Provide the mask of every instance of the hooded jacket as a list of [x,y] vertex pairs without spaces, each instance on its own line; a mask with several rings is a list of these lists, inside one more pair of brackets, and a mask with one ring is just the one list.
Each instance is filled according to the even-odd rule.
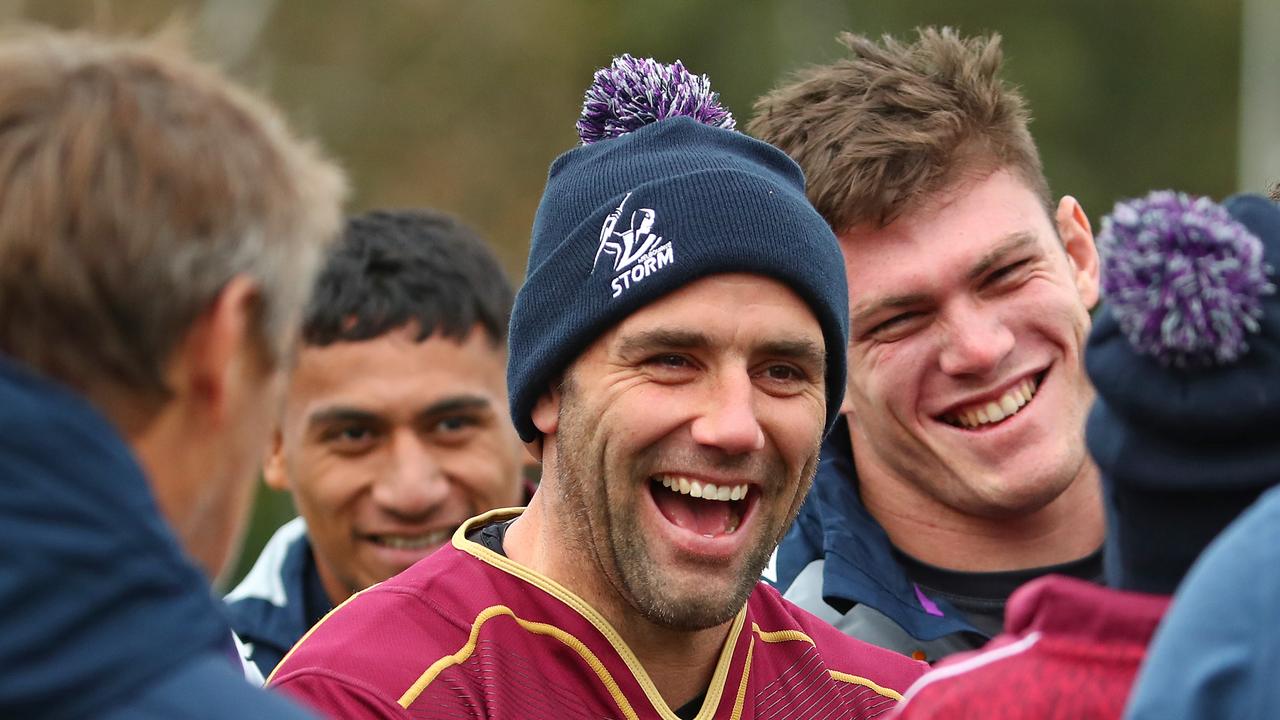
[[248,686],[232,655],[230,633],[203,575],[185,555],[158,510],[141,468],[114,427],[82,397],[0,356],[0,607],[4,608],[0,632],[0,718],[308,718],[291,704]]
[[785,598],[859,639],[909,655],[932,659],[981,646],[987,638],[943,597],[932,598],[908,578],[907,573],[895,557],[887,534],[861,503],[847,421],[842,417],[825,439],[815,480],[795,521],[780,544],[763,578],[783,593]]
[[233,628],[245,647],[245,657],[255,665],[264,677],[269,676],[285,655],[333,606],[323,589],[303,518],[299,517],[288,522],[276,531],[245,578],[224,598],[225,608]]

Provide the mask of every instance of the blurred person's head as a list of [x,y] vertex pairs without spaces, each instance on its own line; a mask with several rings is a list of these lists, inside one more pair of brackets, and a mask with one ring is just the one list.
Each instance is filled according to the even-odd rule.
[[1280,443],[1275,442],[1280,421],[1280,297],[1276,293],[1275,272],[1280,266],[1280,207],[1259,195],[1239,195],[1222,204],[1173,192],[1155,192],[1141,199],[1122,202],[1104,219],[1099,237],[1104,301],[1089,339],[1085,360],[1098,395],[1087,421],[1087,444],[1101,471],[1107,514],[1105,573],[1111,586],[1150,593],[1171,594],[1203,548],[1266,489],[1280,482]]
[[170,41],[131,42],[40,32],[14,36],[0,46],[0,351],[84,393],[114,422],[139,455],[161,510],[188,550],[211,576],[220,572],[242,527],[255,475],[279,397],[300,314],[323,249],[337,234],[345,185],[340,172],[289,131],[274,108],[188,58]]
[[990,522],[1037,513],[1094,475],[1080,433],[1091,396],[1081,356],[1097,294],[1097,259],[1088,219],[1073,197],[1052,205],[1022,96],[1000,78],[1002,55],[998,36],[963,38],[950,29],[925,28],[912,43],[844,34],[851,57],[800,72],[793,80],[759,99],[750,132],[788,152],[806,172],[808,197],[839,237],[850,293],[849,391],[845,402],[863,497],[889,498],[924,515]]
[[372,212],[349,220],[342,240],[327,259],[302,322],[302,339],[264,479],[275,489],[288,489],[306,523],[321,580],[333,603],[400,572],[445,543],[464,520],[489,509],[522,504],[524,451],[507,412],[506,333],[514,291],[495,257],[478,236],[446,214],[425,210]]

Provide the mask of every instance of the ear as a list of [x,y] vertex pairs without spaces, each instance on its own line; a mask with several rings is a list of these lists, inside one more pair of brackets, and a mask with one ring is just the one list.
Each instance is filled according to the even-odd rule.
[[[842,405],[842,412],[850,429],[853,430],[857,428],[857,417],[851,406],[847,402]],[[846,412],[845,407],[849,407]]]
[[272,434],[272,438],[267,457],[263,470],[263,478],[266,485],[270,488],[277,491],[285,491],[289,490],[288,478],[282,450],[283,443],[281,430],[277,427]]
[[230,415],[231,408],[230,395],[241,380],[239,375],[249,370],[247,363],[257,361],[258,349],[253,346],[253,324],[259,299],[259,291],[256,283],[246,276],[239,275],[232,278],[222,289],[207,309],[198,317],[179,349],[179,357],[175,358],[178,385],[220,426],[235,421]]
[[1072,269],[1075,284],[1083,302],[1088,309],[1092,310],[1099,300],[1099,259],[1090,223],[1078,201],[1070,196],[1064,196],[1059,203],[1055,218],[1058,231]]
[[541,435],[532,441],[525,443],[526,451],[537,461],[542,462],[546,437],[555,434],[558,428],[561,399],[560,380],[556,379],[537,400],[531,414],[531,419],[536,428],[540,431]]
[[851,398],[853,389],[852,374],[849,370],[852,366],[852,358],[849,358],[846,363],[846,386],[842,398],[841,404],[838,412],[842,415],[851,416],[853,412],[853,407]]
[[531,421],[544,436],[554,434],[558,429],[561,395],[558,382],[553,384],[537,400],[531,414]]

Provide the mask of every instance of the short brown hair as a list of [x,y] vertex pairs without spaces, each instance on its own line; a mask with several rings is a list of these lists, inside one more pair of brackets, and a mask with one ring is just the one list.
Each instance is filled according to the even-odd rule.
[[1050,209],[1050,198],[1037,150],[1027,127],[1029,118],[1022,95],[999,78],[1002,60],[999,35],[964,39],[951,28],[922,28],[915,42],[907,45],[885,35],[881,45],[863,36],[845,33],[839,37],[854,57],[800,71],[791,82],[758,99],[748,132],[784,150],[804,168],[809,199],[837,233],[870,221],[884,226],[919,201],[948,188],[965,176],[979,176],[1004,167],[1017,173]]
[[0,40],[0,351],[87,393],[97,386],[122,389],[156,401],[169,397],[164,380],[165,364],[188,329],[235,275],[248,275],[259,285],[258,330],[266,359],[276,363],[295,329],[323,250],[340,232],[345,183],[342,173],[309,144],[296,139],[273,108],[185,55],[173,37],[132,41],[41,31],[26,31]]
[[1273,201],[1280,202],[1280,182],[1279,182],[1272,185],[1270,189],[1268,194],[1269,198]]

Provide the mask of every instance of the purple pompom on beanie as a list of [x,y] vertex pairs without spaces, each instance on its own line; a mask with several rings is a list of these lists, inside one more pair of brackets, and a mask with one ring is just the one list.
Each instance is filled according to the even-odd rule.
[[718,93],[712,91],[709,78],[705,75],[693,75],[678,60],[671,64],[660,63],[651,58],[636,59],[627,53],[612,60],[610,67],[597,70],[585,95],[581,115],[576,125],[583,145],[621,136],[662,119],[680,116],[692,118],[701,124],[733,131],[736,125],[732,114],[719,103]]
[[1263,297],[1276,291],[1267,277],[1261,240],[1213,200],[1170,191],[1156,191],[1141,199],[1117,203],[1112,214],[1105,218],[1097,243],[1103,264],[1102,289],[1107,303],[1133,347],[1165,364],[1180,367],[1232,362],[1248,350],[1248,336],[1259,331]]
[[1276,443],[1276,427],[1280,425],[1280,299],[1270,275],[1280,261],[1280,206],[1258,195],[1240,195],[1219,203],[1166,190],[1117,204],[1098,237],[1104,304],[1097,314],[1085,353],[1085,364],[1098,395],[1087,419],[1086,443],[1100,471],[1108,524],[1103,564],[1109,586],[1154,593],[1171,593],[1204,546],[1264,490],[1280,481],[1280,443]]

